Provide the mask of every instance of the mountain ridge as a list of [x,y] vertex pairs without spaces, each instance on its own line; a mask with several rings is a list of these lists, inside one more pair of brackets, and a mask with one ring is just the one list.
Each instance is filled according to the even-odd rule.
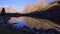
[[23,9],[11,8],[13,7],[5,6],[0,6],[0,13],[3,7],[4,8],[5,8],[6,13],[23,13]]

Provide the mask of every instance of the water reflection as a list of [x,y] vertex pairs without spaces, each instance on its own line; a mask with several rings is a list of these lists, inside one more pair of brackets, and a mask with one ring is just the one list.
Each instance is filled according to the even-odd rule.
[[13,27],[17,28],[21,28],[25,26],[26,24],[26,22],[24,21],[19,21],[21,22],[16,22],[12,24],[13,26]]

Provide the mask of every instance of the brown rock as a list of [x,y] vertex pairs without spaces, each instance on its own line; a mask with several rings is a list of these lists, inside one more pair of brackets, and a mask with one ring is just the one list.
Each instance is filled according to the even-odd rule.
[[[36,11],[39,11],[46,10],[51,7],[57,5],[56,1],[55,3],[52,2],[48,3],[50,2],[45,2],[44,0],[40,0],[38,1],[33,4],[27,4],[24,10],[23,9],[24,13],[28,13]],[[52,3],[54,4],[51,4]]]

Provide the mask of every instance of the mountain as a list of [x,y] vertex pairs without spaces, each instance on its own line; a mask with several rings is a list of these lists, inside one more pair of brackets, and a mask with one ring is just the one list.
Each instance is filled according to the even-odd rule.
[[46,10],[49,8],[54,6],[58,4],[55,2],[45,2],[44,0],[40,0],[32,4],[27,4],[23,11],[25,12],[23,13],[30,13],[35,11],[39,11]]
[[1,6],[0,7],[0,11],[1,13],[1,9],[4,7],[7,14],[8,13],[23,13],[23,9],[18,9],[6,6]]

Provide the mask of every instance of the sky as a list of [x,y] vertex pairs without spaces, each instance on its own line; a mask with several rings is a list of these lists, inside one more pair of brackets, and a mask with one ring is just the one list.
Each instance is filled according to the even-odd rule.
[[[38,1],[39,0],[0,0],[0,6],[7,6],[17,8],[22,8],[23,9],[24,8],[26,4],[31,4]],[[51,2],[53,0],[44,0],[47,2]]]
[[38,0],[0,0],[0,6],[8,6],[18,8],[24,8],[26,4],[30,4],[29,3],[31,4],[37,1]]

